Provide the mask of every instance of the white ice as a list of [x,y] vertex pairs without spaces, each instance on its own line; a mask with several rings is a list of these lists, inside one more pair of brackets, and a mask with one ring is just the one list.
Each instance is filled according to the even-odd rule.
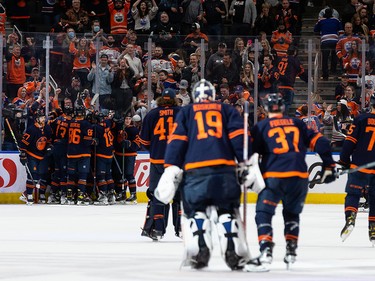
[[[297,280],[301,281],[340,280],[355,280],[362,281],[375,279],[375,251],[368,239],[367,213],[359,213],[354,231],[344,243],[340,240],[339,234],[344,224],[343,205],[306,205],[301,218],[301,228],[297,261],[288,272],[282,260],[285,253],[285,243],[283,237],[283,226],[280,205],[273,220],[275,245],[274,252],[274,260],[269,273],[230,272],[221,258],[217,241],[208,269],[195,271],[185,267],[180,270],[181,259],[183,252],[183,242],[175,236],[171,223],[163,240],[159,242],[153,242],[148,238],[140,236],[146,209],[145,203],[131,206],[62,206],[40,205],[27,206],[23,205],[0,205],[0,280],[50,281],[65,280],[79,281],[116,280],[145,280],[176,281],[193,280],[197,281],[238,280]],[[249,246],[254,256],[258,254],[254,216],[254,205],[249,203],[247,214],[247,229]]]

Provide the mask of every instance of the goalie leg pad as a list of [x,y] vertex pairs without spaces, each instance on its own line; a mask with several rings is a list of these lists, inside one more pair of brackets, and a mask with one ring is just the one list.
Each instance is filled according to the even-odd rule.
[[250,256],[244,231],[240,224],[242,224],[241,220],[237,218],[235,214],[226,213],[219,216],[218,220],[217,229],[221,248],[221,252],[224,258],[227,265],[233,270],[242,269],[250,258]]
[[211,255],[212,249],[211,223],[206,214],[202,212],[196,212],[193,218],[187,219],[183,225],[184,233],[185,253],[185,257],[184,264],[189,265],[193,268],[198,269],[208,266],[208,263]]

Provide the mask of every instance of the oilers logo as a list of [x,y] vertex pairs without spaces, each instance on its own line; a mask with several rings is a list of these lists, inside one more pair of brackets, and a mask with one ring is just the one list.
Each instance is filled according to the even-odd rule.
[[79,58],[79,63],[82,64],[86,64],[87,62],[87,57],[84,55],[80,55]]
[[117,23],[123,23],[124,21],[124,15],[121,13],[116,13],[114,16],[114,21]]
[[359,69],[361,62],[358,58],[352,58],[350,61],[351,68],[354,69]]
[[352,42],[350,41],[346,42],[345,41],[344,48],[346,52],[347,52],[351,51],[352,47]]
[[45,149],[47,142],[47,138],[43,136],[39,138],[36,142],[36,147],[39,151],[43,151]]

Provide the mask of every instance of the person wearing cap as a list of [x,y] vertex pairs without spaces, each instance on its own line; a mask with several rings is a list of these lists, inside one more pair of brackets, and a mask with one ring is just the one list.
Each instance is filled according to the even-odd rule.
[[344,95],[345,89],[349,84],[349,75],[347,73],[343,73],[341,76],[341,80],[340,84],[338,84],[335,88],[335,97],[336,101],[339,101]]
[[[163,92],[161,97],[156,100],[157,106],[148,113],[143,120],[142,129],[140,135],[140,142],[150,152],[150,176],[149,187],[146,193],[149,199],[146,218],[141,235],[148,237],[156,241],[162,238],[166,231],[168,222],[169,204],[163,204],[154,197],[154,191],[164,170],[164,156],[167,142],[172,131],[173,124],[177,114],[181,108],[177,106],[176,99],[176,91],[167,87]],[[181,236],[180,219],[180,207],[179,199],[175,199],[172,204],[174,229],[176,236]]]
[[[172,52],[178,49],[179,41],[178,37],[175,35],[179,35],[179,27],[170,21],[170,16],[165,10],[159,14],[159,20],[157,24],[152,27],[152,31],[155,39],[156,44],[162,47],[168,53]],[[170,13],[179,15],[177,9],[175,14],[172,10]]]
[[202,33],[201,31],[201,27],[199,23],[196,22],[192,24],[191,29],[191,33],[188,34],[185,38],[183,44],[183,49],[187,52],[187,56],[195,52],[200,45],[201,43],[202,38],[206,44],[207,42],[208,44],[209,39],[206,34]]
[[218,45],[217,50],[217,52],[216,52],[210,56],[207,62],[206,67],[206,74],[207,80],[212,80],[213,72],[214,69],[219,65],[223,63],[223,57],[226,51],[227,51],[227,47],[226,43],[222,42],[221,41]]
[[202,5],[204,14],[203,20],[205,31],[208,35],[213,36],[213,40],[216,41],[216,40],[220,41],[223,31],[223,22],[222,17],[226,15],[227,11],[226,7],[223,1],[217,0],[205,0]]
[[213,73],[213,78],[212,80],[215,86],[224,83],[230,84],[228,85],[232,87],[238,84],[240,79],[240,69],[237,68],[235,63],[232,61],[232,57],[230,52],[228,51],[224,53],[223,59],[223,63],[218,65],[214,68]]
[[192,24],[196,22],[200,22],[202,20],[203,16],[203,8],[200,0],[183,0],[179,5],[179,10],[182,15],[183,13],[183,16],[181,20],[181,25],[180,34],[182,35],[186,35],[190,33],[191,31]]
[[187,90],[189,87],[188,81],[186,80],[181,80],[179,84],[179,91],[176,97],[181,99],[182,103],[181,106],[185,106],[191,103],[191,100],[189,91]]
[[[99,105],[102,111],[106,111],[109,107],[108,100],[112,92],[111,84],[114,79],[114,74],[111,69],[111,68],[108,64],[108,55],[102,54],[100,57],[100,62],[97,66],[95,62],[92,62],[92,67],[87,77],[87,81],[93,81],[92,91],[94,95],[97,94],[99,95]],[[95,76],[98,75],[98,77]]]

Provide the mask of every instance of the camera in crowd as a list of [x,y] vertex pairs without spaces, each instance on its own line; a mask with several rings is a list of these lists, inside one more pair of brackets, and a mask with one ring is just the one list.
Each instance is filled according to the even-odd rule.
[[17,107],[13,104],[9,103],[6,107],[3,108],[2,112],[3,118],[8,118],[14,120],[26,120],[27,116],[27,115],[24,111],[24,110]]

